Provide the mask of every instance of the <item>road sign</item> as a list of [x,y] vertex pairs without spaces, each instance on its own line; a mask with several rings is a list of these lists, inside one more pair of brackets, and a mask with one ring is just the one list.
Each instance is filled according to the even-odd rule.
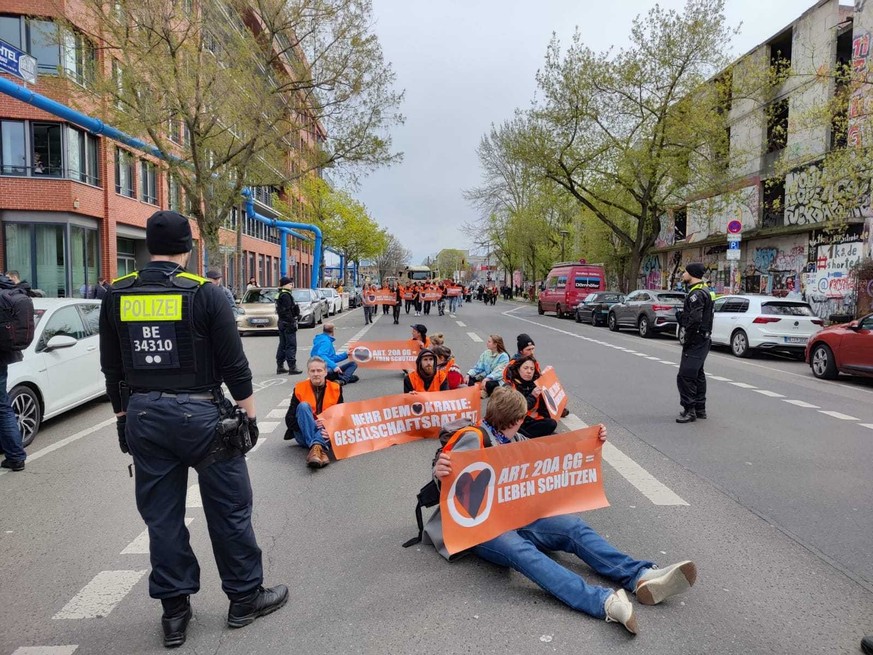
[[727,236],[727,240],[728,244],[738,243],[742,240],[741,235],[737,234],[728,234]]
[[726,251],[726,261],[739,261],[741,252],[739,248],[735,249],[730,249]]
[[37,80],[37,60],[33,57],[23,52],[4,41],[0,41],[0,71],[13,75],[31,84],[35,84]]
[[733,234],[739,234],[742,230],[742,222],[738,220],[731,220],[728,224],[727,229],[728,233]]

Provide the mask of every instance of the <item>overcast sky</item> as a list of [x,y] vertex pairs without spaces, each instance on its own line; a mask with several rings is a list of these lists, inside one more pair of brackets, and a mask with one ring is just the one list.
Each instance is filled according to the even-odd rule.
[[[393,130],[394,147],[404,153],[404,162],[366,177],[356,194],[368,207],[373,217],[411,250],[416,264],[443,248],[469,249],[471,241],[459,228],[477,216],[463,198],[463,190],[479,184],[480,177],[475,148],[490,126],[511,117],[515,108],[528,106],[535,93],[535,73],[542,63],[547,45],[554,31],[565,44],[578,25],[587,44],[597,51],[625,44],[633,17],[648,11],[656,2],[650,0],[374,0],[377,33],[387,58],[396,70],[398,87],[406,90],[406,100],[402,109],[407,123]],[[737,56],[779,32],[814,4],[816,0],[727,0],[727,14],[730,25],[742,24],[741,33],[732,47]],[[660,5],[681,10],[685,0],[661,0]]]

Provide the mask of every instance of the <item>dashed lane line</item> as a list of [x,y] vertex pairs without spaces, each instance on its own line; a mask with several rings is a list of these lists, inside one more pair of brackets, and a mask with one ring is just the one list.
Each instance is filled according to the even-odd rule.
[[816,405],[800,400],[789,399],[785,399],[782,401],[802,408],[816,409],[820,409],[820,407]]
[[476,334],[475,332],[467,332],[468,336],[470,337],[472,341],[479,343],[483,343],[483,339]]
[[[669,488],[658,480],[641,466],[608,441],[603,444],[602,453],[603,459],[615,470],[654,504],[664,506],[688,506],[689,504]],[[561,420],[568,429],[575,430],[589,426],[574,414],[570,414]]]
[[12,655],[73,655],[78,648],[78,645],[64,645],[60,646],[40,646],[20,647],[13,652]]
[[383,314],[380,314],[375,316],[370,324],[366,325],[351,337],[347,342],[337,349],[338,352],[348,351],[350,345],[360,340],[376,323]]
[[461,327],[466,327],[466,325],[464,322],[460,321],[456,321],[458,326]]
[[769,397],[774,398],[784,398],[785,396],[776,392],[770,391],[769,390],[755,389],[754,391],[759,394]]
[[[149,536],[148,529],[146,529],[121,551],[120,555],[141,554],[149,554]],[[194,521],[193,517],[185,517],[185,525],[188,526]]]
[[[27,462],[29,464],[59,449],[106,427],[116,422],[116,418],[113,417],[75,434],[60,440],[52,445],[33,453],[28,453]],[[0,476],[10,472],[8,469],[1,469]]]
[[859,421],[860,419],[846,414],[834,411],[819,410],[819,413],[841,420],[850,421]]
[[873,424],[870,424],[864,423],[862,424],[858,424],[862,427],[864,427],[873,430]]
[[757,387],[753,385],[747,383],[741,382],[731,382],[728,384],[730,384],[739,388],[753,390],[757,389]]
[[56,620],[67,620],[101,618],[106,617],[114,608],[129,592],[148,570],[129,570],[101,571],[75,596],[57,613],[52,617]]
[[707,374],[707,377],[713,380],[724,382],[732,382],[732,380],[728,378],[720,376],[709,374]]

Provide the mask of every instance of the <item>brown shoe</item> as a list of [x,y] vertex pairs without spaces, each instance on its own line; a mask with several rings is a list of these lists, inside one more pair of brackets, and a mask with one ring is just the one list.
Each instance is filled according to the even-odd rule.
[[306,461],[307,465],[311,468],[320,468],[324,466],[322,458],[323,456],[323,450],[321,445],[315,444],[310,449]]
[[326,467],[331,463],[329,455],[327,449],[322,447],[321,452],[321,459],[322,467]]

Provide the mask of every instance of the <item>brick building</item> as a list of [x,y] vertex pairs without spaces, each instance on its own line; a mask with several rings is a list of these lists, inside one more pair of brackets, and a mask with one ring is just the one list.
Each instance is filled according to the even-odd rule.
[[[103,137],[96,136],[53,115],[5,95],[0,96],[0,270],[16,270],[35,287],[52,297],[80,296],[100,277],[115,278],[142,266],[149,260],[145,245],[145,222],[158,208],[183,211],[184,199],[179,185],[163,171],[159,160]],[[62,16],[76,25],[76,1],[34,3],[30,0],[0,0],[0,39],[37,58],[39,79],[33,91],[69,106],[79,84],[86,84],[89,67],[107,65],[99,48],[80,32],[64,33],[59,40],[56,20]],[[241,203],[229,218],[220,238],[225,279],[231,287],[238,277],[237,261],[246,281],[254,277],[261,286],[275,285],[282,274],[290,274],[299,284],[308,285],[313,261],[312,242],[288,235],[288,271],[280,271],[280,232],[246,217]],[[272,206],[271,188],[255,188],[255,201],[259,214],[278,217]],[[202,271],[202,250],[198,240],[190,269]],[[170,125],[170,138],[184,145],[184,129]],[[300,137],[300,147],[311,147],[308,135]]]

